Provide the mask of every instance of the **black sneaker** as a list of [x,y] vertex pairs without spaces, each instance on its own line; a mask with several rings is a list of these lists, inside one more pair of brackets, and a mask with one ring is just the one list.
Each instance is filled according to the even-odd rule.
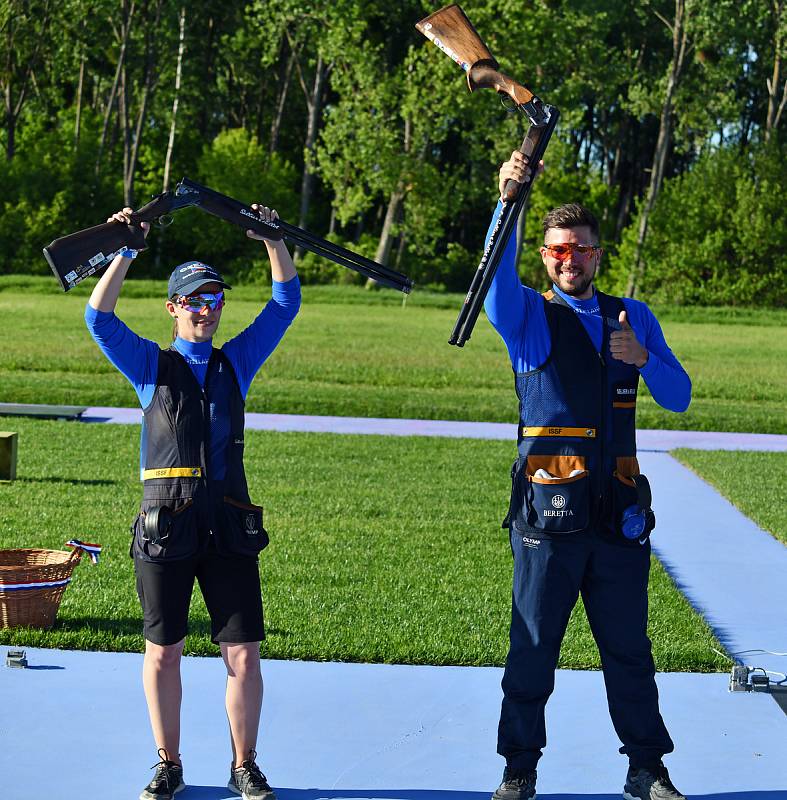
[[231,764],[230,779],[227,785],[228,789],[237,794],[242,796],[243,800],[276,800],[276,796],[256,763],[256,751],[250,750],[247,759],[237,769]]
[[661,761],[656,766],[636,769],[629,767],[623,793],[623,797],[627,800],[686,800],[685,796],[679,792],[671,782],[668,771]]
[[492,800],[533,800],[536,796],[536,783],[537,773],[535,769],[522,771],[518,771],[505,767],[502,782],[492,796]]
[[161,760],[151,768],[156,770],[153,778],[140,795],[140,800],[172,800],[174,794],[184,789],[183,772],[182,766],[166,759],[167,752],[162,748],[157,751]]

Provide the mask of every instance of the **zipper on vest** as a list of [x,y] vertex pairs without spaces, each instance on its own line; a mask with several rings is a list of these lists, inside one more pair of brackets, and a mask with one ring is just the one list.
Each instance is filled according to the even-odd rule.
[[[604,504],[604,488],[606,479],[604,470],[605,462],[606,428],[607,374],[607,365],[602,352],[598,352],[599,359],[602,371],[601,389],[602,395],[602,400],[599,419],[600,457],[599,471],[601,479],[600,483],[599,492],[598,520],[600,520],[603,513]],[[602,327],[602,351],[606,338],[603,333],[604,329]]]
[[[202,459],[204,467],[204,491],[211,509],[212,508],[207,468],[209,445],[208,437],[210,421],[210,404],[205,386],[201,386],[203,413]],[[211,526],[209,529],[209,537],[213,537],[214,533]],[[206,383],[210,374],[206,374]]]

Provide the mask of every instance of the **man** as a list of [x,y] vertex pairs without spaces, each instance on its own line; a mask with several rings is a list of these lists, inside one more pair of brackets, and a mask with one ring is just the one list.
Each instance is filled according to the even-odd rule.
[[[259,645],[265,634],[257,554],[267,545],[260,507],[251,504],[243,462],[245,398],[254,376],[285,334],[300,306],[300,280],[284,243],[247,231],[247,236],[264,242],[271,266],[272,298],[247,328],[217,349],[213,345],[229,286],[215,268],[194,259],[178,266],[170,277],[164,308],[174,321],[173,342],[166,350],[130,330],[114,313],[121,288],[136,251],[122,251],[98,280],[84,313],[88,329],[105,355],[133,385],[144,413],[141,446],[142,506],[132,526],[131,554],[134,558],[137,591],[143,612],[145,644],[143,684],[159,760],[152,778],[140,795],[140,800],[169,800],[185,787],[180,751],[181,659],[188,627],[189,604],[195,579],[199,583],[211,621],[211,640],[219,646],[227,672],[225,699],[232,752],[228,789],[246,800],[275,800],[275,795],[255,760],[263,691]],[[277,219],[276,211],[252,204],[265,223]],[[129,224],[130,207],[108,219]]]
[[[504,696],[498,733],[498,752],[507,760],[503,778],[493,800],[529,800],[535,796],[536,766],[546,742],[544,707],[553,688],[560,647],[573,605],[580,593],[601,658],[612,722],[630,762],[623,793],[630,800],[682,800],[660,758],[674,748],[659,711],[654,665],[647,633],[647,591],[650,556],[649,533],[654,524],[646,478],[640,475],[636,458],[635,409],[640,374],[657,403],[673,411],[684,411],[690,403],[691,381],[668,347],[656,318],[644,303],[603,295],[593,285],[602,255],[596,218],[579,204],[568,204],[552,210],[544,220],[544,245],[539,249],[553,288],[543,295],[521,284],[514,265],[515,244],[513,236],[484,303],[489,319],[508,347],[520,402],[519,455],[512,471],[512,495],[507,520],[514,559],[513,595],[510,646],[502,684]],[[499,172],[501,194],[507,180],[528,181],[531,173],[524,156],[515,151]]]

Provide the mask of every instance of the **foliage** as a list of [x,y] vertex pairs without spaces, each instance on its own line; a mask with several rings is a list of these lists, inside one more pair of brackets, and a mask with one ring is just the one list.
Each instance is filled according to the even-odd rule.
[[[462,290],[477,261],[495,197],[497,168],[522,140],[526,119],[502,112],[493,91],[467,92],[462,71],[414,30],[414,23],[434,9],[420,0],[317,0],[167,3],[162,0],[8,0],[0,5],[0,89],[5,99],[0,170],[0,273],[47,274],[40,247],[59,235],[98,223],[126,202],[135,206],[162,189],[170,130],[174,134],[170,176],[183,175],[243,199],[260,199],[290,220],[408,270],[419,283]],[[646,244],[643,295],[678,303],[783,303],[783,295],[762,289],[779,281],[783,268],[784,216],[776,204],[784,181],[784,117],[776,114],[785,78],[785,4],[764,0],[686,0],[688,49],[670,120],[674,132],[665,171],[667,197],[657,205]],[[579,198],[601,217],[609,268],[601,274],[605,286],[621,288],[630,265],[638,205],[648,184],[673,46],[670,28],[675,1],[470,0],[463,7],[505,71],[561,110],[560,123],[547,153],[547,172],[534,186],[520,271],[526,281],[539,286],[544,277],[537,254],[538,221],[549,207]],[[263,281],[265,258],[238,230],[184,211],[171,228],[150,236],[151,257],[134,271],[152,275],[195,255],[221,265],[236,279]],[[310,257],[302,263],[307,280],[354,281],[342,271]],[[185,11],[185,50],[180,88],[175,94],[180,9]],[[667,253],[702,278],[692,286],[667,260]],[[760,242],[771,252],[765,271],[755,252]]]
[[[249,203],[257,202],[276,209],[282,219],[292,219],[296,212],[296,200],[293,190],[297,177],[294,167],[277,153],[267,154],[256,138],[241,128],[232,128],[219,133],[204,149],[197,162],[196,171],[202,183],[227,195]],[[264,247],[257,241],[245,238],[239,229],[220,220],[209,217],[194,208],[178,214],[176,223],[167,230],[172,239],[170,246],[185,254],[184,258],[195,257],[218,266],[235,280],[250,282],[267,279],[269,271]]]
[[[647,268],[642,294],[655,302],[712,305],[751,305],[786,306],[787,299],[787,228],[784,224],[782,187],[787,179],[787,160],[784,145],[772,142],[753,149],[742,157],[737,146],[730,146],[705,153],[692,170],[665,183],[650,220],[650,230],[644,252]],[[602,284],[614,291],[622,291],[636,239],[636,230],[632,227],[625,232],[619,253],[612,260],[612,267]]]

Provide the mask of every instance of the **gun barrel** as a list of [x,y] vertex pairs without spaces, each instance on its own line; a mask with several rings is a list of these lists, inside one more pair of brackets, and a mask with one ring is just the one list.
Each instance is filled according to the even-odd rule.
[[[515,229],[519,214],[529,195],[535,178],[534,173],[529,182],[522,185],[517,185],[518,190],[510,200],[508,192],[509,186],[504,187],[507,193],[503,200],[502,207],[478,267],[474,275],[464,303],[448,343],[462,347],[470,337],[489,289],[510,237]],[[531,125],[519,150],[529,156],[530,163],[535,166],[542,158],[559,117],[559,110],[551,106],[544,106],[544,111],[547,116],[547,123],[542,126]]]
[[195,204],[204,211],[246,229],[252,229],[264,236],[274,239],[285,239],[345,267],[352,269],[387,286],[409,294],[414,283],[405,275],[282,220],[267,223],[260,219],[259,214],[247,205],[187,179],[183,178],[178,187],[195,193],[199,198]]

